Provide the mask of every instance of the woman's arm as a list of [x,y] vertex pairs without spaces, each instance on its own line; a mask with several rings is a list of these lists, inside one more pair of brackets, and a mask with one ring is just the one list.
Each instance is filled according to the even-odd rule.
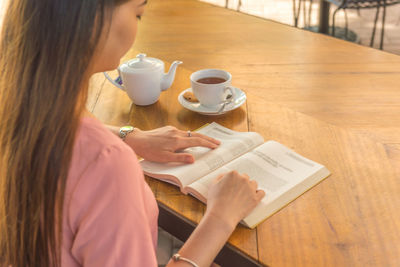
[[[179,252],[180,255],[193,261],[199,266],[210,266],[219,252],[223,247],[235,228],[225,224],[219,218],[206,214]],[[192,267],[192,265],[182,260],[175,262],[171,259],[167,266],[168,267],[188,266]]]
[[[249,179],[248,175],[241,175],[234,171],[226,174],[217,178],[215,184],[211,187],[208,195],[207,208],[206,212],[203,218],[192,234],[180,250],[179,253],[181,256],[191,260],[199,266],[210,266],[215,258],[226,242],[240,220],[249,214],[261,200],[265,196],[265,192],[257,189],[257,183]],[[171,260],[167,266],[169,267],[188,266],[192,266],[191,264],[184,261],[175,262]]]

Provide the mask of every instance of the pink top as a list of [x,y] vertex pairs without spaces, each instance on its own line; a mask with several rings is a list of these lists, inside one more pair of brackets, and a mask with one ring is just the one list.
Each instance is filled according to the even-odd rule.
[[75,143],[67,184],[64,201],[63,222],[62,267],[91,266],[99,267],[116,266],[157,266],[156,255],[158,208],[153,194],[144,179],[142,170],[132,149],[106,128],[97,119],[86,117],[82,119]]

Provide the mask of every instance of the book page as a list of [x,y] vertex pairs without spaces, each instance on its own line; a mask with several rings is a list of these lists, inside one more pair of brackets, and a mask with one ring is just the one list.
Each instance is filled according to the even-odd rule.
[[[225,165],[225,166],[207,175],[191,184],[190,188],[207,198],[207,193],[212,182],[219,174],[234,170],[240,173],[249,175],[250,179],[256,180],[258,184],[258,188],[264,190],[266,194],[262,201],[250,215],[254,217],[256,212],[263,212],[263,207],[267,206],[284,195],[288,191],[297,186],[301,186],[303,181],[309,178],[311,179],[323,169],[326,170],[324,166],[305,158],[275,141],[268,141],[262,145]],[[303,192],[309,188],[304,188]],[[323,174],[326,176],[329,174]]]
[[195,160],[194,164],[171,163],[156,163],[145,160],[141,162],[142,167],[146,175],[162,179],[164,175],[176,176],[180,181],[183,187],[190,184],[199,178],[219,168],[228,162],[251,150],[257,146],[263,143],[263,139],[261,135],[253,132],[237,132],[224,127],[216,123],[212,123],[196,131],[208,136],[212,137],[221,141],[221,143],[219,147],[213,150],[202,147],[194,147],[183,150],[185,152],[190,153],[194,156]]
[[323,166],[305,158],[294,152],[282,145],[274,141],[269,141],[246,154],[229,163],[223,167],[198,180],[189,186],[201,191],[206,197],[206,192],[212,181],[216,177],[220,174],[234,170],[249,175],[251,180],[256,180],[260,189],[263,189],[266,193],[265,201],[275,198],[291,186],[300,182],[322,168]]

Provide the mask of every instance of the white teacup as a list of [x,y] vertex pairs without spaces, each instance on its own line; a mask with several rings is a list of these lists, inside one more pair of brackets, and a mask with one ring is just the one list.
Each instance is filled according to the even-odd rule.
[[201,104],[208,107],[214,107],[223,103],[227,100],[227,96],[230,95],[232,96],[228,99],[235,99],[236,96],[234,88],[231,85],[232,75],[228,72],[223,70],[215,69],[204,69],[195,72],[191,74],[190,78],[191,82],[191,86],[194,94]]

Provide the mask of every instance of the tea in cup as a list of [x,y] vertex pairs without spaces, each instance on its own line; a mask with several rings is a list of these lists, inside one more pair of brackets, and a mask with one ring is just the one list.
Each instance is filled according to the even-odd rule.
[[228,100],[226,99],[235,99],[235,89],[231,85],[232,75],[228,72],[223,70],[215,69],[205,69],[194,72],[190,77],[192,90],[194,94],[199,101],[201,105],[208,107],[214,107],[218,105],[222,104]]

